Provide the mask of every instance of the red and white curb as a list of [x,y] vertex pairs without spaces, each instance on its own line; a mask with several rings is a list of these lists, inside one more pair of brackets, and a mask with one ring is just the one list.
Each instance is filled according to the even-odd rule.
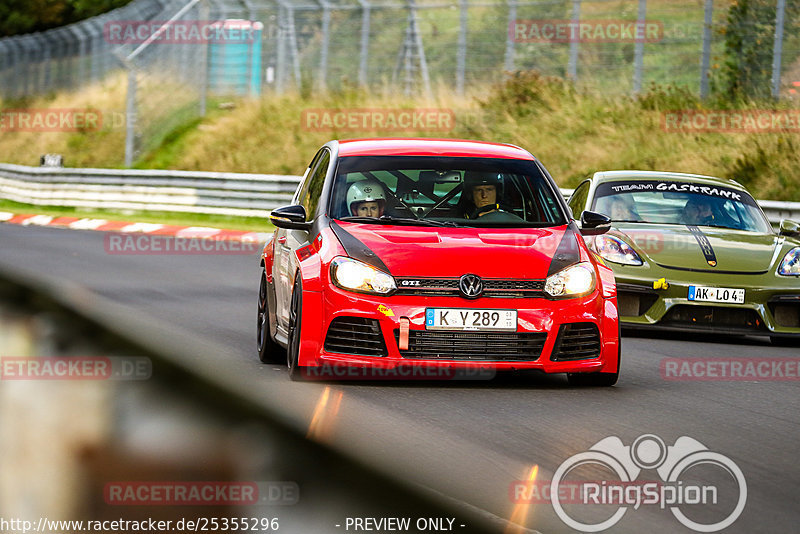
[[0,222],[25,226],[30,225],[67,228],[71,229],[126,233],[140,233],[164,236],[173,236],[181,238],[208,238],[218,240],[227,240],[251,243],[258,242],[264,243],[270,238],[271,233],[221,229],[208,227],[182,226],[150,223],[115,221],[101,219],[69,217],[65,216],[55,217],[45,215],[17,214],[0,211]]

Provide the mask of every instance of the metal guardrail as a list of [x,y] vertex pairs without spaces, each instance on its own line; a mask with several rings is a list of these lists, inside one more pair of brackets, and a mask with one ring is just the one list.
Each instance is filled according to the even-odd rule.
[[33,167],[0,163],[0,198],[28,204],[144,211],[165,211],[244,216],[267,216],[272,209],[289,203],[300,180],[300,176],[161,170],[89,169]]
[[[164,211],[245,216],[267,217],[271,210],[290,203],[301,177],[293,175],[281,175],[161,170],[94,169],[34,167],[0,163],[0,198],[23,203],[41,205],[147,211]],[[782,219],[800,220],[800,202],[758,200],[773,226],[779,224]],[[562,188],[561,192],[566,199],[572,194],[572,189]]]

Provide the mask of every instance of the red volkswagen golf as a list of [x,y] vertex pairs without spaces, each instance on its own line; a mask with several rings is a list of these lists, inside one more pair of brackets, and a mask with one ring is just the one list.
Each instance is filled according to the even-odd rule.
[[[609,386],[617,381],[620,362],[619,324],[613,272],[585,246],[582,236],[607,231],[609,218],[585,211],[580,222],[573,221],[555,183],[535,157],[516,146],[463,140],[406,139],[365,139],[329,142],[316,153],[295,194],[293,204],[273,211],[270,217],[277,229],[263,250],[258,312],[258,351],[261,362],[287,361],[291,378],[352,376],[341,369],[384,370],[413,369],[413,374],[395,373],[395,377],[411,377],[421,372],[464,372],[474,368],[498,370],[536,369],[549,373],[567,373],[571,384]],[[364,377],[389,375],[354,373]]]

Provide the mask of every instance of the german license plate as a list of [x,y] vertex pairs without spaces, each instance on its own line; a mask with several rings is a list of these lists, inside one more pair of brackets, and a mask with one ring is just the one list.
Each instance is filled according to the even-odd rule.
[[481,309],[433,308],[426,308],[426,329],[476,331],[517,331],[517,310]]
[[743,304],[745,300],[745,290],[741,289],[714,287],[695,286],[689,286],[688,293],[688,300],[693,301],[728,303]]

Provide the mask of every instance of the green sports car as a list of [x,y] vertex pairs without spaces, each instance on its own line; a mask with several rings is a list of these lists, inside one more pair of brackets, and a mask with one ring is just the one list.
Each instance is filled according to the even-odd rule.
[[612,229],[606,234],[586,237],[590,247],[612,267],[617,281],[620,318],[624,327],[693,330],[726,334],[769,335],[774,344],[800,337],[800,224],[787,220],[781,221],[779,234],[775,232],[759,206],[743,186],[734,181],[698,175],[647,171],[608,171],[595,174],[575,188],[568,202],[577,220],[585,210],[599,212],[612,218]]

